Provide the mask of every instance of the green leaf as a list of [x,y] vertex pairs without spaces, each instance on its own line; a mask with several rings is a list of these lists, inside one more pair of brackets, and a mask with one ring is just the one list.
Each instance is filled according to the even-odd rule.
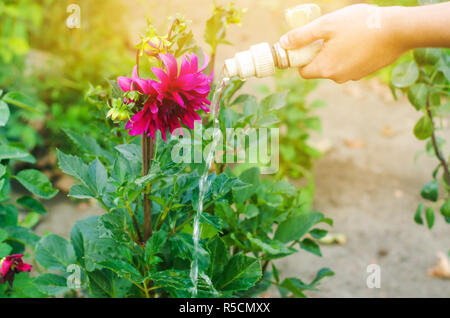
[[79,199],[83,199],[96,198],[96,196],[95,192],[83,185],[75,185],[71,187],[68,195],[75,198]]
[[249,185],[248,187],[241,189],[237,191],[233,191],[237,203],[243,203],[247,201],[256,191],[257,187],[259,183],[260,177],[259,169],[255,167],[246,170],[239,175],[239,179]]
[[433,180],[424,185],[421,190],[421,194],[422,198],[423,198],[430,201],[435,202],[438,200],[438,195],[439,185],[438,181],[434,180]]
[[33,104],[33,102],[27,96],[22,93],[18,91],[12,91],[14,92],[10,92],[3,96],[3,101],[7,103],[21,108],[32,112],[38,112]]
[[314,212],[306,212],[294,215],[283,222],[279,225],[275,233],[274,239],[278,240],[284,243],[295,240],[299,239],[309,231],[311,227],[324,219],[323,214],[318,212]]
[[272,270],[274,278],[277,283],[279,282],[279,274],[277,269],[275,265],[272,262],[271,266],[272,264]]
[[317,284],[319,281],[325,277],[330,276],[334,276],[335,274],[331,269],[327,268],[321,268],[317,273],[315,278],[314,279],[311,283],[313,285]]
[[29,245],[30,247],[35,248],[36,244],[39,242],[40,238],[29,229],[19,226],[9,226],[4,229],[8,232],[8,237],[9,235],[8,241],[13,241],[18,242],[25,245]]
[[89,181],[88,173],[88,169],[87,165],[83,162],[81,158],[74,156],[65,154],[58,149],[57,148],[57,153],[59,166],[62,171],[69,175],[75,177],[79,181],[89,188],[90,188]]
[[160,271],[153,273],[151,273],[150,278],[154,282],[155,286],[160,286],[169,291],[179,290],[188,291],[192,286],[192,281],[189,275],[189,271],[177,270],[163,270],[165,271]]
[[414,217],[414,221],[418,224],[423,225],[424,223],[422,217],[423,210],[424,208],[424,204],[422,203],[420,203],[417,208]]
[[0,259],[1,259],[6,256],[10,255],[11,251],[12,251],[12,247],[9,245],[5,243],[0,243]]
[[0,127],[5,126],[8,121],[10,115],[10,111],[8,106],[4,101],[0,100]]
[[450,217],[450,199],[447,199],[443,205],[441,206],[440,210],[441,214],[445,217]]
[[265,116],[257,121],[257,125],[261,127],[269,127],[276,124],[280,122],[280,120],[277,116],[273,114],[268,114],[270,115]]
[[1,242],[5,241],[8,237],[8,232],[3,229],[0,228],[0,242]]
[[115,273],[108,269],[104,268],[105,269],[86,272],[89,280],[89,292],[93,297],[104,298],[122,298],[126,297],[132,283],[128,280],[124,278],[118,277]]
[[306,295],[302,292],[305,290],[317,290],[317,289],[301,281],[300,279],[296,278],[285,278],[281,284],[281,288],[282,287],[289,291],[295,296],[301,298],[306,298]]
[[135,162],[141,162],[142,158],[141,159],[142,154],[142,150],[141,149],[138,145],[132,144],[123,144],[115,147],[115,149],[121,153],[126,159]]
[[17,199],[16,203],[33,212],[35,212],[43,215],[47,214],[47,213],[44,206],[43,206],[41,202],[30,196],[24,196],[18,199]]
[[318,239],[320,239],[326,236],[328,232],[327,230],[319,229],[314,229],[309,232],[313,238]]
[[230,291],[245,290],[251,287],[261,278],[262,274],[261,265],[258,259],[247,256],[241,254],[237,254],[232,257],[226,266],[218,281],[216,285],[218,290],[226,291]]
[[95,159],[88,167],[88,174],[90,182],[90,183],[96,192],[97,193],[97,197],[103,194],[106,187],[108,175],[106,169],[98,159]]
[[265,238],[262,239],[254,237],[251,233],[247,233],[247,237],[254,247],[259,251],[261,251],[267,255],[264,255],[264,259],[273,259],[287,256],[292,254],[296,252],[295,248],[288,247],[279,241],[275,240],[272,240]]
[[404,88],[410,86],[416,82],[419,76],[419,69],[414,61],[410,61],[408,62],[404,62],[396,66],[392,72],[391,81],[394,86],[398,88]]
[[428,98],[428,89],[426,85],[422,83],[418,83],[411,86],[408,90],[408,98],[412,105],[418,110],[425,109]]
[[207,275],[214,281],[216,281],[218,276],[223,270],[228,261],[229,257],[229,251],[226,247],[224,242],[219,236],[215,236],[215,237],[209,240],[206,247],[209,252],[210,258],[210,263],[208,268]]
[[102,269],[99,263],[106,260],[119,257],[120,253],[116,242],[110,237],[109,232],[101,231],[100,224],[101,216],[91,216],[79,221],[78,220],[72,228],[70,236],[70,240],[76,255],[78,262],[89,271],[93,271],[97,269]]
[[428,207],[425,212],[426,219],[428,228],[431,229],[433,227],[435,219],[434,209],[430,207]]
[[259,210],[257,206],[253,204],[248,204],[250,205],[246,206],[244,214],[247,218],[252,218],[258,215],[259,214]]
[[34,281],[34,284],[38,287],[40,291],[49,295],[56,296],[61,295],[71,290],[67,285],[67,281],[65,277],[59,275],[48,273],[39,275]]
[[5,165],[0,164],[0,178],[4,176],[6,172],[7,168]]
[[15,205],[11,204],[1,205],[0,203],[0,227],[14,226],[17,225],[18,219],[18,215],[19,213],[17,208]]
[[35,159],[26,151],[19,148],[14,147],[6,145],[0,145],[0,160],[7,159],[19,160],[22,161],[31,163],[35,163]]
[[413,54],[414,58],[418,65],[434,65],[439,62],[441,55],[441,49],[437,48],[419,48],[413,50]]
[[106,268],[107,268],[114,272],[120,277],[126,278],[136,283],[141,283],[144,281],[144,277],[140,274],[138,270],[128,263],[123,261],[119,259],[112,259],[104,261],[99,264]]
[[285,106],[286,104],[286,100],[288,92],[289,91],[283,91],[285,92],[280,92],[272,94],[266,97],[261,101],[261,105],[262,109],[266,111],[277,110]]
[[304,238],[300,243],[300,247],[305,250],[309,252],[318,256],[322,256],[319,245],[314,241],[308,238]]
[[154,259],[153,259],[156,254],[159,253],[165,244],[167,239],[167,232],[163,231],[164,230],[160,230],[158,231],[153,233],[153,234],[150,239],[146,242],[145,253],[145,259],[147,263],[151,264],[155,264],[159,261],[156,258],[156,263]]
[[425,115],[419,119],[414,128],[414,135],[420,140],[424,140],[432,136],[433,130],[433,124],[431,119],[426,115]]
[[35,212],[32,212],[27,214],[23,221],[20,222],[20,225],[26,228],[32,229],[39,221],[40,219],[40,214],[39,214]]
[[56,270],[65,271],[68,265],[76,263],[76,258],[74,250],[71,244],[65,239],[59,236],[54,234],[49,235],[44,237],[40,240],[36,246],[35,256],[37,261],[44,267],[50,270]]
[[111,163],[113,159],[111,154],[100,146],[95,139],[85,134],[83,135],[77,133],[73,131],[68,129],[64,129],[64,131],[67,135],[79,148],[90,155],[107,158]]
[[39,171],[34,169],[26,169],[19,172],[15,177],[25,188],[34,194],[40,197],[45,199],[49,199],[55,196],[59,191],[53,188],[51,183],[47,177]]

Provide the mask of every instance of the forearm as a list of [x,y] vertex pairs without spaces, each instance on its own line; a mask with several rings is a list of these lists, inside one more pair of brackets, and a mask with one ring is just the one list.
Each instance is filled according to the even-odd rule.
[[388,7],[384,16],[387,25],[392,29],[393,41],[400,43],[407,49],[426,47],[446,47],[450,48],[450,1],[444,3],[415,7]]

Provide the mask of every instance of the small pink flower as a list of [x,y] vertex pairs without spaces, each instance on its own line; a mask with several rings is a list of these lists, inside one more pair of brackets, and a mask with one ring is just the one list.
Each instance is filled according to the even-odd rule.
[[133,135],[145,134],[155,139],[156,130],[160,130],[165,141],[167,128],[171,134],[175,129],[181,128],[181,123],[193,130],[195,121],[200,121],[201,117],[197,113],[198,109],[207,112],[211,110],[205,105],[211,105],[207,97],[210,91],[210,87],[213,75],[209,76],[202,73],[206,68],[208,64],[207,58],[205,55],[205,63],[199,70],[198,65],[198,57],[194,54],[184,56],[179,71],[176,59],[170,54],[158,54],[159,58],[164,62],[165,70],[153,66],[152,70],[159,80],[159,81],[141,79],[137,77],[136,67],[131,78],[118,78],[119,86],[125,91],[127,91],[135,89],[149,97],[142,109],[136,113],[126,125],[126,129],[130,129],[128,134]]
[[15,255],[11,255],[7,256],[3,259],[0,262],[1,269],[0,284],[4,284],[7,280],[11,287],[14,279],[14,274],[22,272],[30,272],[32,265],[24,263],[22,259],[23,255],[21,254],[17,254]]

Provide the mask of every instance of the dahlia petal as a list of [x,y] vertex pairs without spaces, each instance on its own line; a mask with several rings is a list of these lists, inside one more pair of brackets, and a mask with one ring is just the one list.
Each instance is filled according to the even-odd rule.
[[8,259],[8,257],[3,260],[1,268],[1,276],[4,277],[8,272],[10,268],[14,261],[14,259]]
[[186,74],[190,73],[190,63],[186,55],[184,56],[183,57],[182,62],[180,67],[180,71],[179,75],[180,77]]
[[123,77],[118,77],[117,80],[119,87],[123,90],[121,91],[127,92],[131,90],[132,86],[132,80],[131,78]]
[[165,54],[161,54],[159,55],[164,64],[166,68],[167,74],[170,79],[174,79],[177,77],[178,73],[177,61],[176,60],[174,56],[169,53]]
[[197,71],[199,72],[203,72],[207,67],[209,63],[209,59],[208,55],[204,52],[203,53],[204,57],[204,61],[203,66]]
[[165,73],[164,70],[161,69],[156,67],[152,67],[151,69],[152,71],[157,77],[160,81],[160,85],[162,85],[166,88],[169,82],[169,79],[168,74]]
[[20,272],[27,272],[31,271],[31,267],[33,267],[29,264],[25,264],[27,263],[20,262],[17,266],[17,271]]
[[183,108],[185,108],[186,107],[182,97],[181,97],[179,93],[175,91],[176,92],[172,92],[172,95],[176,103]]

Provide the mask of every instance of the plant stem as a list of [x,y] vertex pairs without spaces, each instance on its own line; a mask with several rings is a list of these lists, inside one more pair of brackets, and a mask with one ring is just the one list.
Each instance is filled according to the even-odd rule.
[[[151,183],[148,183],[144,194],[144,241],[147,241],[149,237],[151,237],[152,233],[152,229],[151,206],[151,202],[149,198],[151,191]],[[154,154],[154,144],[152,138],[146,135],[142,135],[142,145],[143,167],[143,176],[147,175],[150,169],[151,164],[151,160]]]
[[444,156],[439,148],[437,141],[435,132],[434,127],[433,117],[430,105],[429,100],[427,100],[426,109],[428,115],[431,121],[433,126],[433,130],[431,138],[433,147],[435,154],[443,167],[444,171],[445,181],[450,187],[450,172],[449,170],[447,161],[446,161]]
[[145,279],[143,283],[144,287],[144,290],[146,298],[150,298],[149,293],[147,286],[147,283]]
[[139,226],[136,219],[134,214],[128,202],[128,201],[125,200],[125,197],[124,199],[126,207],[127,210],[131,218],[132,218],[133,224],[135,228],[138,238],[139,242],[142,243],[143,243],[143,239],[139,229]]

